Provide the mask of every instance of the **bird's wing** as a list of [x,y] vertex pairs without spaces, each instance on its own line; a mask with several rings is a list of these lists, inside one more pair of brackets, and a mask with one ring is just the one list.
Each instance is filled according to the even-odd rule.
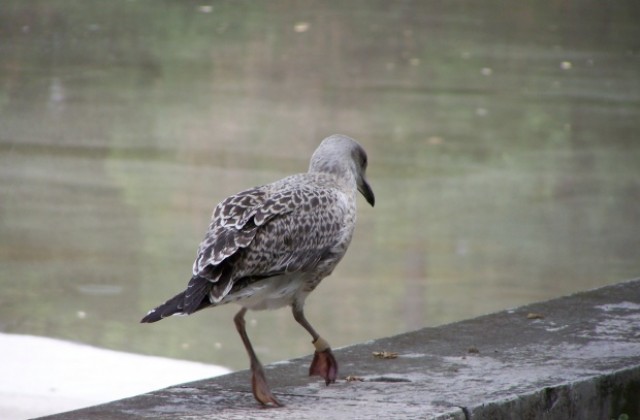
[[[208,232],[200,246],[193,268],[194,277],[204,278],[215,285],[211,291],[216,300],[221,299],[231,290],[236,279],[249,277],[263,278],[287,272],[302,271],[316,265],[325,253],[334,246],[343,226],[345,210],[342,205],[345,200],[338,189],[330,186],[309,185],[302,183],[286,183],[279,188],[267,186],[253,188],[227,198],[216,207]],[[207,287],[199,282],[192,284]]]
[[[197,257],[193,265],[193,275],[205,277],[212,281],[217,281],[216,277],[212,275],[211,268],[217,266],[226,259],[234,254],[241,248],[248,246],[254,238],[258,228],[262,224],[271,216],[265,212],[265,205],[270,201],[268,190],[265,186],[253,188],[228,197],[216,206],[207,232],[198,249]],[[278,208],[271,211],[279,210],[285,212],[285,208]]]

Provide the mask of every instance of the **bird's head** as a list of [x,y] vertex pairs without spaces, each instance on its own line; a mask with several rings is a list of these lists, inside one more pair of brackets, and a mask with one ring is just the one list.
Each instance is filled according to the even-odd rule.
[[366,171],[368,163],[367,155],[363,147],[354,140],[344,135],[339,134],[335,134],[324,139],[316,150],[312,156],[310,165],[309,172],[322,172],[335,173],[338,177],[351,174],[355,179],[357,189],[364,197],[369,204],[373,207],[375,203],[375,196],[366,178]]

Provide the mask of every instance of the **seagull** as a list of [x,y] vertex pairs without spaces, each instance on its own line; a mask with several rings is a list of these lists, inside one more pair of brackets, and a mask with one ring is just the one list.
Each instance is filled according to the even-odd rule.
[[305,317],[303,309],[306,297],[331,273],[346,253],[354,232],[356,221],[356,198],[358,190],[372,207],[375,203],[374,193],[366,179],[367,154],[361,145],[345,135],[335,134],[324,139],[312,155],[308,172],[289,176],[272,183],[248,189],[226,198],[215,207],[207,232],[197,251],[191,278],[185,290],[147,313],[141,323],[152,323],[172,315],[190,315],[202,309],[230,303],[237,303],[241,308],[234,318],[234,322],[249,357],[252,376],[252,392],[258,402],[266,406],[284,406],[270,391],[263,367],[255,353],[246,331],[244,318],[247,311],[273,309],[290,306],[294,318],[311,336],[315,351],[308,375],[323,377],[327,386],[337,379],[338,365],[328,342],[320,336]]

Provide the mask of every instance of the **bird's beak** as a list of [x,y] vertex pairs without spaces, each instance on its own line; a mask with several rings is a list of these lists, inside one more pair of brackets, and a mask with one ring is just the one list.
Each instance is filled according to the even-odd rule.
[[373,207],[374,207],[375,201],[375,197],[373,192],[370,186],[366,180],[366,179],[362,178],[361,181],[358,186],[358,190],[364,197],[369,204]]

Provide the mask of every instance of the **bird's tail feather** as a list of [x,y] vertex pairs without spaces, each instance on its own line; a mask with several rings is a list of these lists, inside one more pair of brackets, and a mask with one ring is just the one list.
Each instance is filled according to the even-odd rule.
[[208,296],[212,286],[211,282],[201,277],[193,277],[189,284],[188,289],[176,295],[162,304],[148,312],[146,316],[139,322],[144,323],[151,323],[159,321],[164,318],[177,314],[182,315],[189,315],[207,307],[213,305]]
[[162,319],[170,316],[176,314],[182,313],[183,308],[184,306],[185,292],[181,292],[164,303],[155,308],[148,312],[146,316],[139,322],[144,323],[151,323],[156,322]]

